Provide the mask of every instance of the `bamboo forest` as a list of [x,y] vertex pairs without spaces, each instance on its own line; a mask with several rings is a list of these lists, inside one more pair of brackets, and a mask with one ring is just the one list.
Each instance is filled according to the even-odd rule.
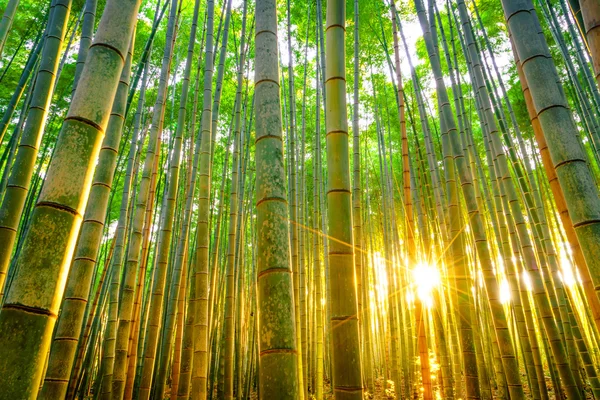
[[164,400],[334,400],[600,399],[600,0],[0,0],[0,400]]

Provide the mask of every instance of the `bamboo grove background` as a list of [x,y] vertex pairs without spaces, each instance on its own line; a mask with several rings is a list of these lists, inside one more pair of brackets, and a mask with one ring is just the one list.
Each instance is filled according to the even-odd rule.
[[600,399],[600,2],[596,0],[255,0],[1,0],[0,39],[0,399],[392,399]]

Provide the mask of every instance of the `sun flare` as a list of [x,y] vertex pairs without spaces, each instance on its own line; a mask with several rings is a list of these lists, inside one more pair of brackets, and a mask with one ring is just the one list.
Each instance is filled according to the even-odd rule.
[[431,307],[433,304],[432,292],[440,283],[440,275],[438,269],[431,265],[424,263],[418,263],[412,270],[413,281],[415,286],[415,290],[418,297],[426,307]]

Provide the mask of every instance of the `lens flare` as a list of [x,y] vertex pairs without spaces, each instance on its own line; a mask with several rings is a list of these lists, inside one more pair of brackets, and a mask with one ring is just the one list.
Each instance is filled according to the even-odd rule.
[[440,284],[440,276],[439,271],[435,267],[425,263],[419,263],[414,267],[412,272],[416,293],[419,298],[425,307],[430,307],[433,305],[432,291]]
[[499,288],[500,294],[500,301],[502,304],[506,304],[510,303],[511,299],[511,289],[507,280],[503,278],[500,282]]

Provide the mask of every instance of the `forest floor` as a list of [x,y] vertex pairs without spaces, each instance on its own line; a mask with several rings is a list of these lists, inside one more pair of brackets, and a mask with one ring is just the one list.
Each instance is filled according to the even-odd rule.
[[[372,400],[388,400],[397,399],[396,394],[393,386],[393,382],[389,381],[385,382],[384,378],[380,376],[375,382],[374,393],[365,393],[365,400],[369,399]],[[335,399],[333,393],[331,386],[330,381],[326,380],[324,382],[324,399],[329,400]],[[550,376],[546,376],[546,382],[548,389],[548,394],[550,399],[557,399],[556,395],[554,392]],[[585,381],[585,400],[593,400],[594,398],[589,385]],[[258,396],[256,391],[252,391],[249,398],[251,400],[258,400]],[[526,398],[531,398],[528,385],[524,386]],[[309,399],[315,399],[315,395],[309,394]],[[566,395],[562,397],[566,399]]]
[[[384,378],[378,378],[375,383],[375,391],[374,395],[365,394],[365,399],[380,400],[388,400],[395,399],[393,388],[389,389],[386,391],[384,387]],[[330,381],[325,380],[323,393],[326,400],[334,399],[333,391],[332,390]],[[256,391],[252,391],[250,395],[249,400],[257,400],[258,396]],[[309,394],[309,399],[315,399],[315,396],[313,394]]]
[[[396,398],[393,386],[393,382],[388,382],[387,389],[386,387],[384,378],[380,376],[375,382],[374,393],[365,393],[365,399],[380,400],[390,400]],[[334,399],[333,391],[332,390],[330,381],[324,381],[324,399]]]

